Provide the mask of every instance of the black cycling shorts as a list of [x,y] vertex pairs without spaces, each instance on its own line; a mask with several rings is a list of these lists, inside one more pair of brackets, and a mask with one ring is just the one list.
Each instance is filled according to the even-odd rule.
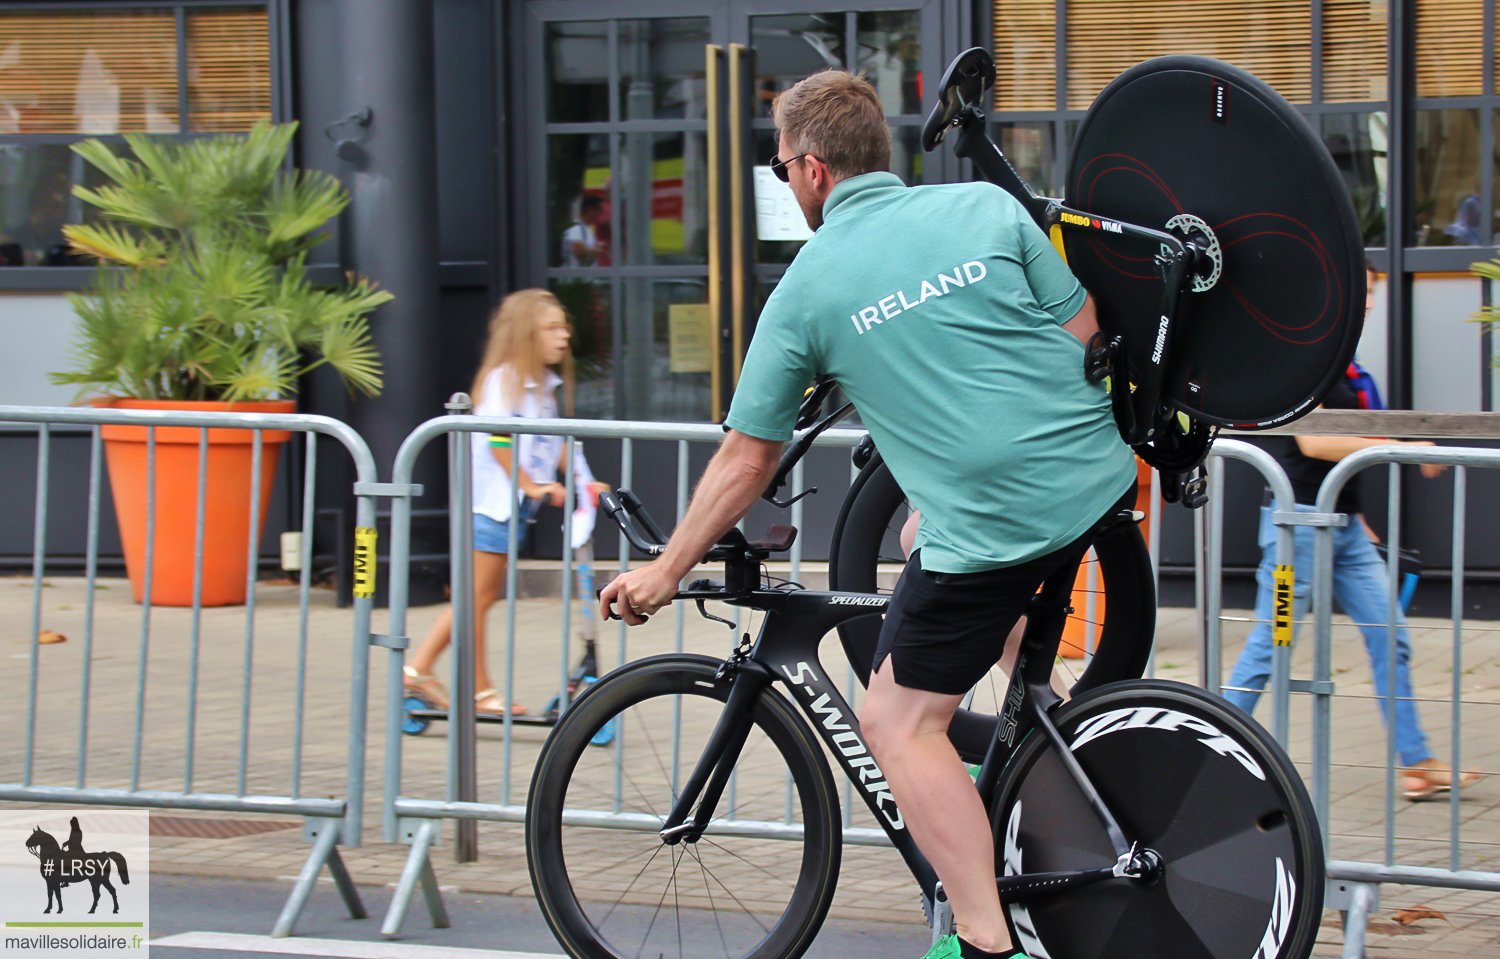
[[[892,595],[876,647],[873,671],[878,671],[887,656],[891,656],[895,682],[898,686],[950,695],[961,695],[974,686],[1001,658],[1005,639],[1046,577],[1088,549],[1097,523],[1078,539],[1050,553],[1016,565],[974,573],[938,573],[921,569],[919,550],[912,553]],[[1102,516],[1100,522],[1134,506],[1134,488]]]

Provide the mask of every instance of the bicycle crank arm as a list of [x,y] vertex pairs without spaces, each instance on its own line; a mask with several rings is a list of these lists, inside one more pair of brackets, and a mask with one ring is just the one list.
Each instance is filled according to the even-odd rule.
[[1118,872],[1111,866],[1097,869],[1023,874],[997,877],[996,881],[999,894],[1002,900],[1007,902],[1048,896],[1116,877]]

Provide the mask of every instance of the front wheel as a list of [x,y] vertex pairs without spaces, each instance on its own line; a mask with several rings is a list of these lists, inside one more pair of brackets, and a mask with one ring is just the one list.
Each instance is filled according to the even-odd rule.
[[[1007,919],[1018,946],[1034,959],[1207,959],[1305,959],[1312,950],[1321,916],[1325,875],[1321,836],[1307,791],[1286,754],[1248,715],[1219,698],[1190,686],[1162,681],[1132,681],[1104,687],[1058,708],[1054,722],[1127,837],[1160,856],[1160,868],[1150,880],[1111,879],[1063,893],[1007,902]],[[1007,768],[992,808],[998,869],[1004,876],[1110,866],[1116,857],[1098,819],[1043,736],[1032,734]]]
[[539,906],[558,941],[574,959],[620,959],[649,956],[655,959],[795,959],[808,948],[825,918],[838,878],[842,838],[835,786],[818,742],[784,697],[768,687],[753,707],[753,726],[735,764],[735,774],[701,839],[668,843],[658,833],[721,715],[732,683],[714,678],[721,661],[697,655],[649,657],[622,667],[588,688],[562,715],[540,755],[530,791],[525,829],[528,863]]

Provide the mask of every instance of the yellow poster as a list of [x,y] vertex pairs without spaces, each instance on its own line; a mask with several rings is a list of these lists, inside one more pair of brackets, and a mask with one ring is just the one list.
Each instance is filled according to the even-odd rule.
[[670,304],[669,312],[670,373],[688,373],[709,372],[711,367],[712,328],[709,304]]

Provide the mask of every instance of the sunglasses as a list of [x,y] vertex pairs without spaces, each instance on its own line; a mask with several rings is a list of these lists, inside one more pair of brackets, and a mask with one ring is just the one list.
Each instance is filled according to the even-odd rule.
[[813,154],[805,153],[787,159],[783,161],[777,156],[773,156],[769,163],[770,168],[776,177],[782,182],[789,182],[789,175],[787,169],[787,165],[796,160],[811,156]]

